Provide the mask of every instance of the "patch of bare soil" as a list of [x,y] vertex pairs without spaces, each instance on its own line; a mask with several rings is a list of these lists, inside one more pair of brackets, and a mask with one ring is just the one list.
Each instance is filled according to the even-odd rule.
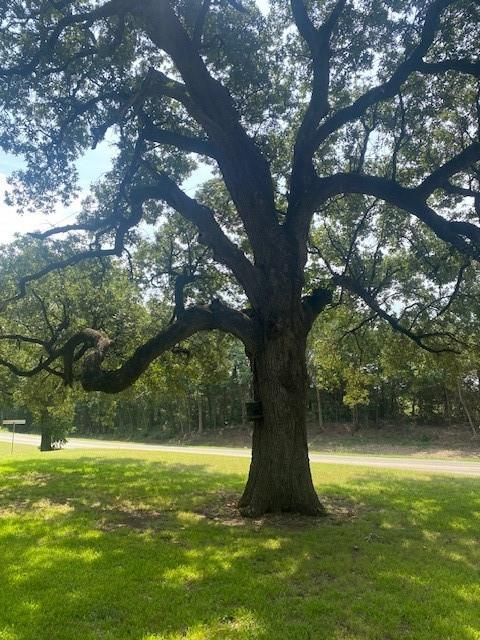
[[101,509],[102,514],[97,523],[97,528],[105,532],[109,532],[116,531],[123,528],[137,531],[158,530],[162,530],[171,526],[172,520],[172,514],[166,511],[161,511],[150,509],[135,508],[133,505],[125,504],[119,505],[110,505]]
[[265,527],[292,529],[302,529],[320,526],[326,524],[341,524],[358,518],[365,509],[365,506],[343,497],[333,496],[320,498],[327,511],[326,516],[316,518],[293,513],[275,514],[266,514],[258,518],[247,518],[242,515],[237,506],[240,495],[232,493],[219,492],[193,511],[199,515],[221,525],[233,527],[245,527],[259,530]]

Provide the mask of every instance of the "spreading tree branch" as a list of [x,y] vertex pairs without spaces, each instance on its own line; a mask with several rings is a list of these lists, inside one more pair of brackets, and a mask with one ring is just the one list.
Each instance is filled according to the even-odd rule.
[[429,197],[436,189],[450,186],[448,182],[450,178],[474,163],[480,161],[480,142],[474,142],[468,146],[441,166],[432,172],[415,190],[425,199]]
[[468,60],[469,59],[450,59],[433,62],[421,62],[418,66],[418,70],[423,73],[430,74],[442,74],[451,71],[453,71],[473,76],[479,79],[480,75],[480,62]]
[[153,43],[170,55],[182,77],[185,87],[185,91],[175,83],[173,87],[187,108],[202,127],[219,152],[216,157],[226,184],[242,220],[256,257],[260,262],[268,258],[267,254],[276,251],[275,236],[276,220],[273,183],[267,161],[255,143],[248,135],[240,122],[240,117],[226,88],[210,74],[197,48],[168,2],[147,0],[131,7],[133,14],[143,21],[144,28]]
[[414,332],[409,328],[404,326],[397,318],[383,309],[375,297],[366,289],[361,285],[359,281],[347,275],[334,274],[332,278],[334,284],[346,289],[364,301],[366,305],[380,317],[389,323],[394,330],[406,336],[423,349],[431,353],[443,353],[447,352],[454,353],[458,353],[458,351],[450,347],[432,346],[424,341],[427,339],[445,337],[457,342],[453,335],[447,332],[425,332],[418,334]]
[[[373,196],[415,216],[424,223],[440,238],[454,247],[465,256],[480,259],[480,228],[470,222],[445,219],[434,211],[425,201],[430,192],[430,187],[423,189],[403,187],[395,181],[386,178],[361,174],[338,173],[324,178],[317,178],[315,190],[311,194],[316,207],[335,195],[354,193]],[[439,169],[440,175],[444,172]]]
[[359,119],[371,106],[393,98],[399,91],[405,82],[423,64],[423,59],[433,42],[436,33],[440,25],[440,17],[444,10],[457,0],[434,0],[427,8],[420,39],[414,49],[398,67],[388,80],[369,90],[348,106],[341,109],[320,125],[316,132],[315,139],[315,144],[317,148],[333,133],[349,122]]
[[225,305],[216,299],[209,306],[193,306],[183,311],[175,321],[141,346],[116,370],[103,370],[102,365],[111,343],[105,334],[91,330],[86,330],[72,337],[64,349],[65,381],[70,384],[73,380],[73,357],[76,350],[81,344],[94,348],[84,359],[84,366],[80,377],[82,385],[86,391],[102,391],[108,393],[117,393],[132,385],[154,360],[186,339],[200,331],[217,329],[234,335],[240,339],[250,353],[254,353],[257,343],[255,324],[248,316]]
[[299,206],[305,190],[315,174],[312,161],[315,150],[315,133],[319,122],[328,114],[329,106],[330,56],[331,56],[330,43],[332,33],[345,6],[347,0],[338,0],[329,16],[319,28],[315,27],[309,16],[303,0],[291,0],[291,6],[293,17],[299,32],[309,47],[313,65],[313,78],[310,101],[304,115],[296,137],[290,185],[290,215],[294,215]]
[[259,304],[260,288],[260,281],[258,272],[239,247],[227,237],[216,220],[214,213],[211,209],[185,194],[171,178],[165,174],[155,172],[155,182],[151,185],[136,188],[136,192],[143,201],[150,199],[162,200],[168,204],[187,220],[196,226],[199,232],[199,241],[212,249],[215,259],[229,268],[242,285],[253,304]]

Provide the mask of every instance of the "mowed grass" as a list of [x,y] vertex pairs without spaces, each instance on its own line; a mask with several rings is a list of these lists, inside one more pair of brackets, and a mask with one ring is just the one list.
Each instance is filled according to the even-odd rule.
[[242,459],[144,452],[70,451],[43,454],[19,445],[12,456],[8,445],[0,444],[0,640],[226,640],[231,639],[288,640],[402,640],[480,640],[480,483],[478,479],[368,470],[364,468],[313,464],[316,485],[332,515],[319,521],[291,517],[244,521],[238,518],[232,504],[243,484],[249,461]]

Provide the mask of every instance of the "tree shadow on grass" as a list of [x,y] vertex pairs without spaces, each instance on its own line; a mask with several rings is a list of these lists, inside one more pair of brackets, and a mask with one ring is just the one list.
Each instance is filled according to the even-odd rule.
[[8,474],[0,475],[0,640],[146,639],[151,640],[255,638],[272,640],[335,639],[474,639],[480,628],[479,558],[480,504],[478,480],[423,476],[414,479],[392,474],[358,472],[348,484],[331,483],[320,487],[332,509],[344,504],[346,512],[326,519],[276,518],[232,522],[228,504],[240,492],[244,479],[237,475],[215,473],[203,466],[88,457],[73,460],[59,459],[8,462]]

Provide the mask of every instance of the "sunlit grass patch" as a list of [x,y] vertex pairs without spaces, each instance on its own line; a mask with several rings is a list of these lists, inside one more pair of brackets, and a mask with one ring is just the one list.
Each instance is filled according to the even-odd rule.
[[10,455],[8,447],[0,444],[0,640],[199,640],[257,639],[262,640],[403,640],[480,640],[480,484],[479,480],[330,465],[313,465],[314,480],[330,514],[322,519],[269,516],[252,521],[241,520],[234,506],[247,472],[248,460],[154,452],[66,451],[42,455],[30,448]]

